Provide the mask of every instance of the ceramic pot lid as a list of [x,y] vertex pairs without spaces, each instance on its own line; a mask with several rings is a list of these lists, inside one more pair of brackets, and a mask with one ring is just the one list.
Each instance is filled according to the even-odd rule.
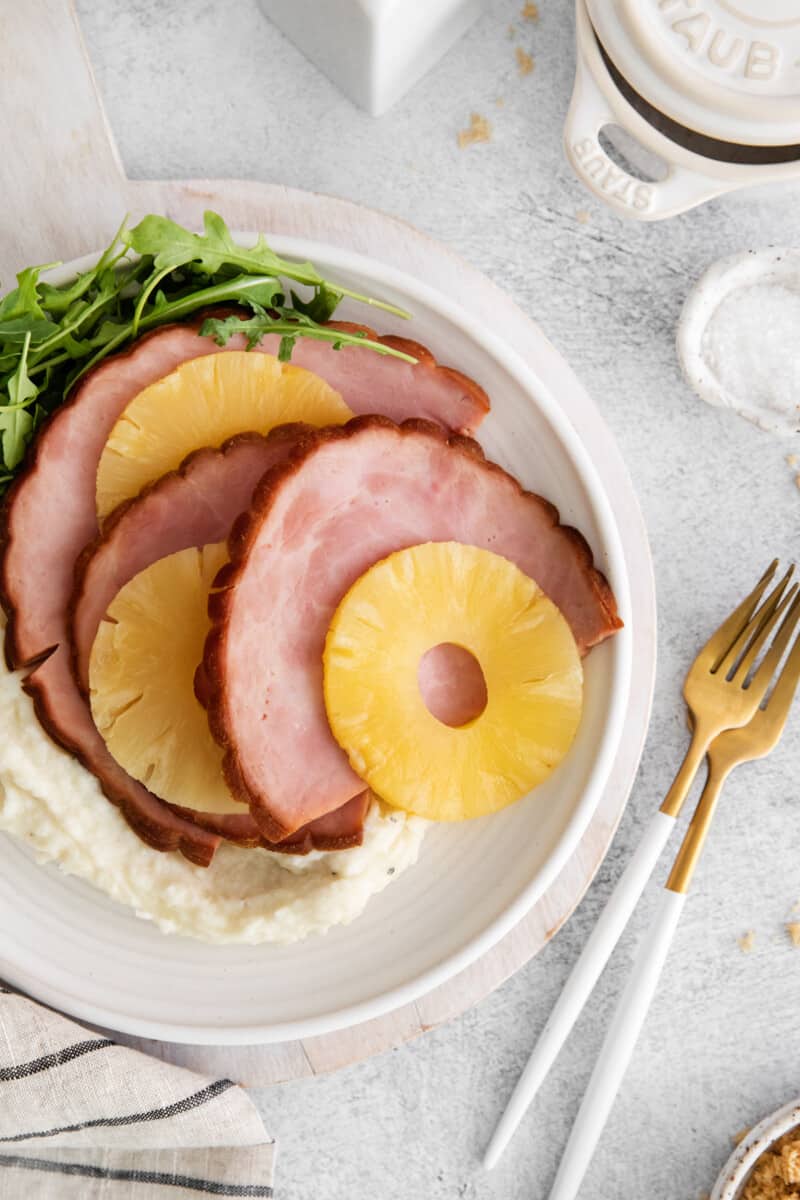
[[665,114],[686,127],[722,141],[748,145],[786,146],[800,143],[800,0],[585,0],[597,36],[614,65],[640,95]]

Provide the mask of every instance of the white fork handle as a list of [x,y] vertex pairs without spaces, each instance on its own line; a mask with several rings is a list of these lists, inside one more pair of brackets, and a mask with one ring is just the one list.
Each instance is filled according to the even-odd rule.
[[637,953],[632,973],[615,1012],[570,1135],[549,1200],[575,1200],[625,1074],[659,980],[685,901],[685,895],[664,889],[658,914]]
[[488,1170],[495,1166],[546,1076],[584,1006],[629,920],[675,825],[675,818],[658,811],[650,822],[634,854],[614,890],[571,972],[497,1126],[484,1156],[484,1167]]

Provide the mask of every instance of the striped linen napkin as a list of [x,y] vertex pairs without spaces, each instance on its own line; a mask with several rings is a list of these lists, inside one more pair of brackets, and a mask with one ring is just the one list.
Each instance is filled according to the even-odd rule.
[[274,1142],[266,1135],[260,1116],[245,1092],[229,1080],[211,1080],[115,1043],[0,985],[0,1198],[6,1200],[198,1200],[202,1196],[239,1197],[272,1197]]

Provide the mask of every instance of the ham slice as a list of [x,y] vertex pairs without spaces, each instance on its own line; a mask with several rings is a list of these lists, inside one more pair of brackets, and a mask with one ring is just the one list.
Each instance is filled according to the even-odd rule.
[[[124,771],[110,754],[92,719],[88,706],[76,687],[67,655],[53,655],[36,669],[42,686],[36,690],[30,689],[40,723],[98,779],[107,797],[120,808],[128,824],[145,843],[160,851],[178,851],[197,866],[208,867],[222,838],[211,814],[194,814],[177,806],[167,805]],[[313,825],[300,829],[279,845],[270,844],[255,827],[249,813],[231,816],[223,832],[226,838],[244,845],[260,845],[283,853],[304,854],[315,848],[341,849],[360,844],[364,820],[371,798],[369,791],[362,791],[340,809],[327,815]],[[52,730],[49,710],[41,699],[54,694],[60,696],[59,729]],[[66,725],[75,740],[65,744],[63,730]]]
[[169,806],[174,813],[187,819],[212,833],[220,832],[220,821],[224,821],[224,835],[227,840],[246,846],[261,846],[274,852],[285,854],[304,855],[314,850],[336,851],[351,848],[362,844],[364,822],[372,800],[372,792],[363,790],[342,806],[302,827],[281,842],[273,843],[265,838],[249,813],[221,817],[217,814],[201,813],[174,805]]
[[[100,782],[106,796],[119,807],[128,823],[143,841],[159,850],[178,850],[194,864],[205,867],[210,864],[221,838],[212,830],[204,829],[177,812],[171,812],[164,803],[126,773],[112,757],[94,723],[88,706],[78,689],[73,676],[68,654],[59,652],[46,659],[26,681],[25,688],[32,696],[38,718],[44,729],[58,742],[77,757]],[[52,696],[57,698],[56,725],[48,702]]]
[[213,626],[206,645],[205,670],[212,687],[208,713],[213,733],[225,748],[225,773],[233,793],[248,802],[258,825],[276,840],[357,793],[363,786],[329,730],[323,701],[322,656],[327,629],[340,599],[365,570],[394,551],[428,541],[457,541],[488,549],[509,558],[537,582],[563,612],[583,653],[621,626],[611,588],[593,564],[591,552],[580,532],[560,524],[557,510],[544,499],[527,492],[501,468],[485,460],[478,444],[426,422],[408,421],[399,426],[380,416],[357,418],[340,428],[315,431],[303,438],[287,463],[268,471],[256,489],[252,509],[234,525],[229,543],[231,561],[220,573],[209,603]]
[[[68,613],[76,561],[83,548],[97,536],[95,489],[97,464],[114,423],[137,393],[191,358],[222,351],[210,338],[198,336],[203,317],[225,313],[200,314],[190,323],[163,327],[139,339],[128,351],[109,358],[87,375],[37,436],[25,470],[8,493],[3,510],[1,537],[0,602],[7,616],[4,653],[11,668],[30,668],[27,685],[43,723],[54,740],[74,751],[89,738],[83,710],[79,709],[69,680]],[[300,338],[293,361],[319,373],[340,392],[355,412],[373,409],[385,394],[387,412],[400,417],[422,412],[456,429],[474,429],[489,408],[483,389],[455,371],[437,365],[427,350],[420,346],[417,367],[361,348],[337,351],[327,344]],[[245,338],[234,335],[223,350],[244,350]],[[276,353],[279,340],[267,337],[257,349]],[[209,834],[196,830],[201,837],[203,855],[207,853]],[[35,665],[48,656],[55,659],[46,670]]]
[[[266,438],[256,434],[238,434],[218,450],[204,449],[191,454],[177,470],[158,480],[135,499],[119,507],[107,521],[101,534],[79,556],[70,611],[75,674],[87,698],[89,659],[99,625],[112,600],[127,582],[155,561],[187,548],[225,541],[237,516],[249,506],[255,486],[267,469],[285,461],[290,451],[311,428],[301,425],[286,425],[273,430]],[[303,853],[313,849],[339,849],[360,843],[368,798],[362,787],[362,794],[277,845],[267,842],[249,813],[206,813],[165,803],[159,814],[149,798],[148,811],[154,823],[158,815],[168,838],[176,814],[209,832],[244,845],[263,845],[289,853]],[[108,763],[108,755],[95,757],[93,770],[105,787]],[[62,681],[60,687],[72,689],[71,681]],[[114,763],[116,779],[120,769]]]
[[[0,599],[7,613],[6,658],[13,667],[27,665],[64,640],[67,603],[71,592],[74,563],[83,547],[96,536],[95,487],[97,466],[112,427],[133,396],[186,361],[203,354],[223,352],[210,338],[198,336],[201,316],[192,323],[164,327],[139,339],[130,350],[108,359],[83,379],[66,404],[59,408],[35,441],[29,467],[8,493],[4,523],[4,549],[0,571]],[[418,415],[434,418],[453,430],[474,430],[488,409],[488,399],[480,387],[455,371],[438,366],[426,348],[391,337],[385,342],[418,352],[421,360],[416,366],[360,348],[333,349],[331,345],[299,338],[292,361],[321,375],[336,389],[354,412],[374,411],[377,406],[395,419]],[[273,336],[263,339],[258,349],[276,354],[280,339]],[[239,335],[230,338],[224,350],[244,350],[246,341]]]
[[68,636],[72,645],[76,674],[83,693],[88,697],[89,656],[101,621],[113,599],[127,582],[155,561],[192,546],[201,546],[226,540],[236,517],[248,508],[256,485],[267,469],[284,461],[309,426],[287,425],[274,429],[267,438],[251,432],[235,436],[217,450],[207,448],[190,454],[179,469],[159,479],[137,497],[119,506],[105,523],[101,534],[84,548],[75,567]]
[[[396,336],[380,336],[366,326],[333,321],[331,327],[348,332],[363,332],[370,338],[408,354],[417,359],[416,365],[357,347],[347,346],[336,352],[328,343],[299,337],[292,354],[292,363],[320,375],[339,393],[352,412],[359,415],[377,412],[399,422],[411,418],[430,419],[457,433],[474,434],[490,407],[488,396],[476,382],[455,369],[439,365],[429,350],[420,343]],[[277,355],[280,339],[270,334],[262,340],[257,349]]]

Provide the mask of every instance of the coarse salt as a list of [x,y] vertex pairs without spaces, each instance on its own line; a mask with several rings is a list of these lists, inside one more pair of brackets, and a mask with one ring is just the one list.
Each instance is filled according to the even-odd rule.
[[767,430],[792,434],[800,429],[800,292],[782,284],[766,282],[733,290],[722,300],[713,313],[703,334],[702,355],[709,370],[714,374],[729,406]]

